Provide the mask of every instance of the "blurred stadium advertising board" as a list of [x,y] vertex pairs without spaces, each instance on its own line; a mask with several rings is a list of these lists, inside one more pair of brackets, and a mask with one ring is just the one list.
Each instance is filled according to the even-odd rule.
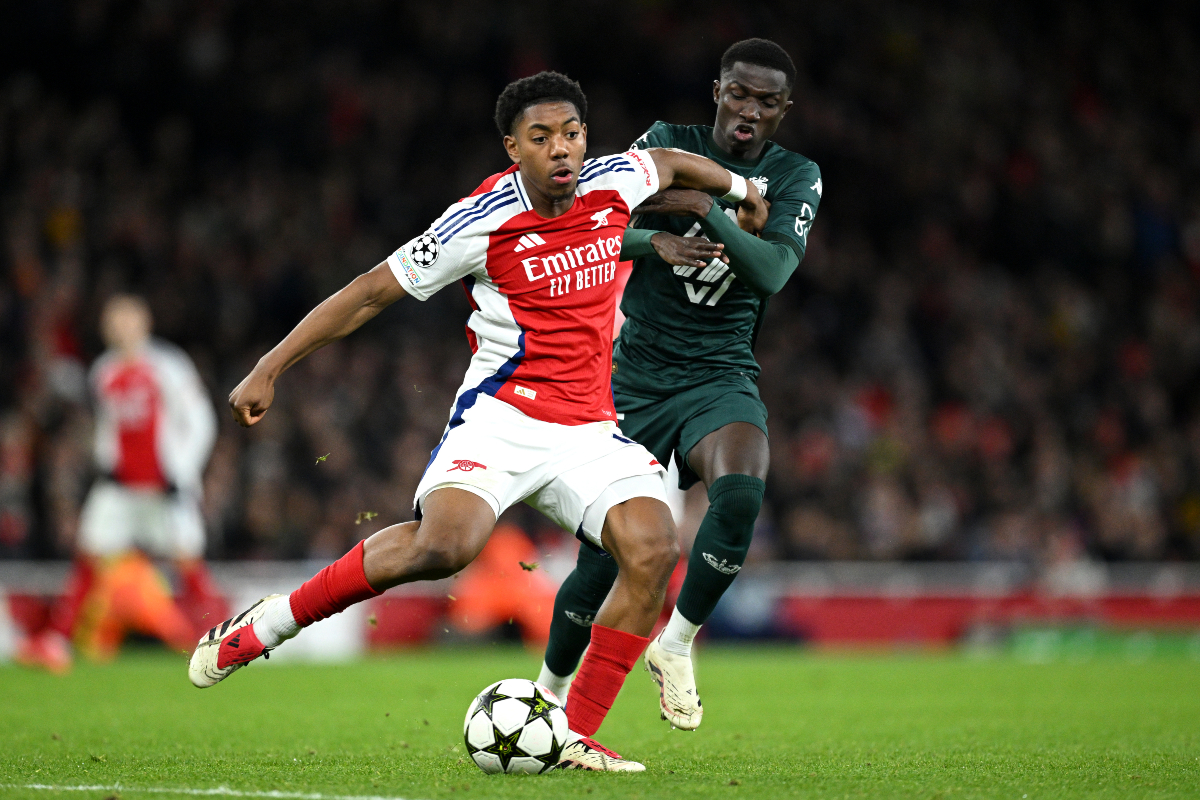
[[[704,629],[710,638],[792,640],[820,646],[945,646],[1003,637],[1022,630],[1051,628],[1200,633],[1200,565],[1150,563],[1109,565],[1077,562],[1040,572],[1020,563],[932,563],[792,562],[746,567]],[[366,650],[471,639],[453,625],[448,613],[455,598],[455,579],[401,586],[320,623],[278,650],[278,660],[342,660],[356,657]],[[0,562],[0,658],[7,656],[21,630],[40,625],[66,574],[68,563]],[[324,564],[289,562],[213,563],[214,577],[237,609],[267,594],[287,591],[313,575]]]

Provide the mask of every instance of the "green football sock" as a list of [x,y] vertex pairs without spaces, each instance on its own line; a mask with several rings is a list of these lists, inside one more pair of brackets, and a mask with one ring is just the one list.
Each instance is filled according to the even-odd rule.
[[676,607],[686,619],[698,625],[706,621],[743,564],[749,549],[755,524],[765,491],[765,484],[762,480],[743,474],[731,474],[717,479],[708,489],[710,506],[700,526],[690,554],[687,573]]
[[617,577],[618,569],[615,559],[598,553],[586,546],[580,546],[576,567],[563,583],[556,596],[549,640],[545,656],[545,664],[555,675],[568,676],[574,672],[584,651],[590,642],[591,624]]

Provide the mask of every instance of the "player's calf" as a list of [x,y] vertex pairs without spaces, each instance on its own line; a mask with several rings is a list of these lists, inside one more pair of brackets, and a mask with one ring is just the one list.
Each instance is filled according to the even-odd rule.
[[603,532],[603,544],[617,561],[619,568],[617,580],[591,628],[590,646],[572,686],[565,710],[572,729],[585,736],[594,734],[609,711],[625,679],[648,643],[648,636],[661,609],[670,575],[678,558],[678,544],[672,519],[665,503],[646,497],[636,497],[609,510]]
[[472,562],[482,550],[495,523],[495,516],[490,506],[479,497],[463,490],[447,488],[432,492],[425,502],[425,516],[422,521],[393,526],[378,533],[367,541],[364,553],[364,569],[371,584],[382,591],[399,584],[419,580],[436,580],[456,574]]

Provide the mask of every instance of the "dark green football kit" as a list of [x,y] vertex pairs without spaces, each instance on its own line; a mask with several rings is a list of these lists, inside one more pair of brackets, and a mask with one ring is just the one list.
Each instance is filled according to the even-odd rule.
[[675,216],[639,216],[632,227],[640,231],[663,231],[682,236],[703,236],[725,243],[733,266],[716,260],[704,268],[670,266],[647,243],[623,248],[622,257],[637,255],[620,309],[627,317],[614,350],[612,387],[623,433],[646,447],[664,464],[674,450],[680,471],[680,488],[689,488],[697,479],[685,456],[702,437],[734,421],[750,422],[767,433],[766,414],[755,384],[760,371],[752,349],[766,309],[768,295],[778,291],[802,258],[822,189],[817,164],[770,141],[755,162],[735,161],[712,145],[712,127],[670,125],[659,121],[634,144],[636,148],[670,147],[701,155],[754,182],[771,207],[768,221],[757,244],[770,243],[749,266],[757,271],[741,277],[732,228],[737,230],[735,205],[715,198],[712,213],[704,220]]
[[[626,232],[620,257],[635,262],[620,308],[627,317],[614,348],[612,386],[621,431],[651,451],[664,464],[674,455],[685,490],[699,479],[686,461],[691,449],[705,436],[733,422],[747,422],[767,433],[767,413],[755,385],[760,369],[752,353],[769,297],[781,289],[801,260],[823,191],[817,164],[770,141],[755,162],[737,161],[715,147],[711,126],[683,126],[657,122],[633,145],[634,149],[673,148],[705,156],[754,183],[770,205],[768,222],[758,238],[737,227],[735,205],[715,197],[710,213],[702,220],[679,216],[640,215]],[[696,538],[677,609],[696,625],[704,623],[744,562],[765,487],[762,479],[733,473],[717,478],[708,489],[710,506]],[[589,626],[615,580],[618,567],[612,559],[581,546],[577,566],[558,592],[545,664],[557,676],[572,674],[590,638]],[[662,231],[682,236],[704,236],[723,245],[730,264],[715,260],[700,268],[667,265],[655,252],[649,238]]]

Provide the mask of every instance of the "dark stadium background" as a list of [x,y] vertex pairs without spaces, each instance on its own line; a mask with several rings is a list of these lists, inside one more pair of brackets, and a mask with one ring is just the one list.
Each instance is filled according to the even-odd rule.
[[[549,66],[580,80],[589,96],[591,154],[621,151],[654,121],[711,123],[710,87],[722,49],[747,35],[770,36],[789,50],[799,67],[794,106],[776,138],[820,163],[826,191],[801,269],[772,305],[759,350],[762,393],[771,413],[772,469],[754,559],[1011,560],[1039,568],[1085,559],[1182,560],[1200,557],[1200,47],[1196,6],[1186,3],[756,3],[580,2],[549,5],[470,2],[33,2],[0,5],[0,558],[66,558],[91,473],[84,370],[100,350],[95,321],[102,300],[117,289],[146,293],[162,335],[189,350],[219,404],[257,358],[318,301],[426,227],[446,206],[506,164],[490,114],[505,82]],[[425,304],[407,301],[287,374],[267,423],[243,432],[226,415],[207,477],[206,507],[213,558],[334,558],[367,532],[355,513],[378,510],[372,529],[402,519],[466,365],[465,300],[451,289]],[[556,536],[529,511],[516,519],[538,537]]]

